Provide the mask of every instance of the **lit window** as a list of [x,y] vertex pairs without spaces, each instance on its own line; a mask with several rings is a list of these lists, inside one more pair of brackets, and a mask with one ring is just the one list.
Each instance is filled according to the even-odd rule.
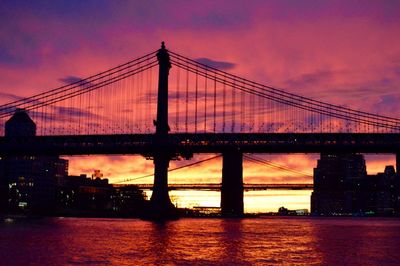
[[23,209],[27,207],[28,203],[27,205],[27,202],[20,202],[19,201],[18,206]]

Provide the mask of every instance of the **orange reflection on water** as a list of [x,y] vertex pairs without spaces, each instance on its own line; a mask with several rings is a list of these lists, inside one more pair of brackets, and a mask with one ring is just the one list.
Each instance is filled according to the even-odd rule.
[[117,265],[278,265],[397,265],[400,260],[398,249],[400,245],[400,223],[399,219],[361,218],[270,217],[266,218],[240,219],[183,219],[162,223],[157,223],[135,219],[115,219],[55,218],[16,220],[12,223],[0,223],[0,256],[2,265],[67,265],[74,264]]

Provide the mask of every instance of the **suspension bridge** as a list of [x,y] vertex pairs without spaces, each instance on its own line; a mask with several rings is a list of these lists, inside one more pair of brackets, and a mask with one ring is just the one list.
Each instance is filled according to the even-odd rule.
[[4,128],[0,128],[0,156],[23,155],[131,154],[140,154],[154,161],[154,181],[151,201],[155,212],[162,216],[167,216],[172,206],[168,194],[168,169],[170,160],[191,158],[196,153],[222,153],[223,161],[221,192],[221,208],[224,213],[238,215],[243,214],[243,185],[242,166],[244,153],[311,153],[332,152],[395,153],[398,168],[400,159],[400,119],[361,111],[312,99],[249,80],[203,64],[166,49],[164,43],[160,49],[92,76],[25,98],[16,98],[0,106],[0,121],[4,123],[16,112],[27,111],[36,125],[34,134],[28,134],[21,130],[8,135]]
[[[243,184],[244,191],[249,191],[270,190],[279,190],[277,189],[286,190],[313,190],[313,184],[289,184],[285,183],[283,184]],[[168,187],[169,190],[198,190],[217,191],[221,191],[222,184],[218,183],[212,183],[190,184],[186,184],[169,184]],[[153,184],[137,184],[138,188],[145,190],[153,190]]]

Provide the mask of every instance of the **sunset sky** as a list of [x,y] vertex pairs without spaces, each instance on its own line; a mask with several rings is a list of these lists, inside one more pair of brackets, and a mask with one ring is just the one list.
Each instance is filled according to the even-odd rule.
[[[242,77],[315,99],[364,111],[400,118],[399,104],[400,96],[400,1],[392,1],[237,1],[76,1],[5,1],[0,2],[0,103],[6,103],[19,97],[25,97],[63,85],[65,81],[83,78],[159,49],[161,41],[165,41],[168,49],[194,59],[198,59]],[[94,169],[99,169],[113,182],[128,178],[134,178],[152,173],[152,161],[147,161],[139,156],[95,156],[89,157],[75,156],[70,158],[70,174],[91,174]],[[291,174],[245,161],[244,179],[248,183],[311,182],[313,178]],[[220,182],[222,160],[218,158],[205,164],[170,174],[170,182]],[[273,162],[312,175],[312,169],[316,166],[317,154],[274,155],[255,155]],[[385,165],[395,163],[392,155],[371,155],[367,157],[368,173],[382,172]],[[137,180],[142,183],[152,183],[152,177]],[[203,159],[214,155],[196,155],[194,159]],[[171,168],[189,162],[171,162]]]

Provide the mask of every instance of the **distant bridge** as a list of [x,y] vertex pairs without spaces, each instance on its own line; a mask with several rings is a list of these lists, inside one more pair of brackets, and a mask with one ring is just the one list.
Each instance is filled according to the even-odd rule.
[[[288,183],[282,184],[248,184],[244,183],[242,188],[246,191],[250,191],[271,190],[313,190],[313,184],[308,183],[306,184],[292,184]],[[169,184],[168,186],[169,190],[200,190],[217,191],[221,190],[222,183],[200,183],[196,184]],[[149,190],[153,190],[153,184],[134,184],[141,189]],[[119,186],[125,186],[123,185],[116,185]]]

